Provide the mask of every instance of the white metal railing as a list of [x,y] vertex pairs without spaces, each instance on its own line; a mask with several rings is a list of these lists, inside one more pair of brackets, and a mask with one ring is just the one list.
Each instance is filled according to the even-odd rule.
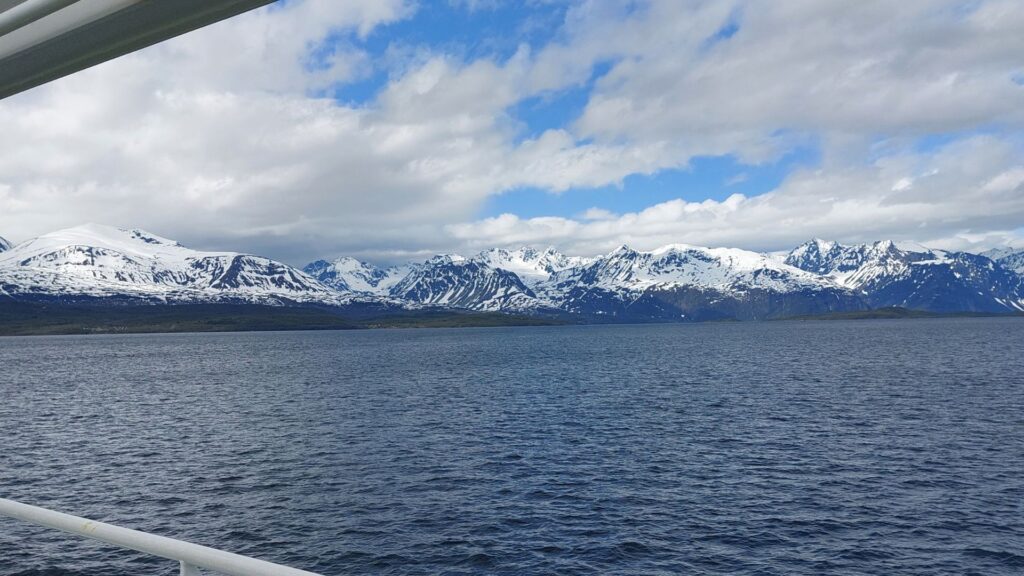
[[179,562],[181,576],[200,576],[200,568],[231,576],[321,576],[313,573],[178,540],[137,531],[0,498],[0,516],[6,516],[41,526],[64,531],[111,544]]

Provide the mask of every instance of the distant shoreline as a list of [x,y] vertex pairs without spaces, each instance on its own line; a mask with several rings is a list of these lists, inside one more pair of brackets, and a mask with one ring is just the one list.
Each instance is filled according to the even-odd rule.
[[526,326],[568,324],[565,320],[556,318],[521,316],[495,313],[429,310],[396,312],[381,314],[320,307],[284,307],[241,304],[131,305],[109,306],[3,302],[0,306],[0,336],[84,335],[170,333],[348,330],[387,328]]
[[1007,318],[1024,317],[1024,313],[960,312],[952,312],[944,313],[910,309],[898,307],[891,307],[861,311],[837,312],[822,314],[793,316],[771,319],[775,321],[812,321],[845,320],[898,319],[956,318]]
[[[318,307],[283,307],[242,304],[132,305],[110,306],[13,302],[2,302],[0,306],[0,336],[93,335],[126,334],[352,330],[409,328],[444,328],[620,324],[608,319],[565,316],[531,316],[500,313],[433,309],[382,313]],[[938,313],[898,308],[886,308],[866,311],[770,318],[763,321],[803,321],[999,317],[1024,317],[1024,314],[962,313]],[[730,322],[738,320],[718,319],[709,322]],[[671,322],[640,322],[644,324]]]

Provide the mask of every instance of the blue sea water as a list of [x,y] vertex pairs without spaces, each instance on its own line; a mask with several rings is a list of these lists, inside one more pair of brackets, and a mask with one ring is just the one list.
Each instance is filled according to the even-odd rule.
[[[0,338],[0,496],[280,562],[329,575],[358,574],[902,574],[1024,574],[1024,321],[1017,319],[960,319],[182,335]],[[0,518],[0,574],[25,576],[177,574],[175,564]]]

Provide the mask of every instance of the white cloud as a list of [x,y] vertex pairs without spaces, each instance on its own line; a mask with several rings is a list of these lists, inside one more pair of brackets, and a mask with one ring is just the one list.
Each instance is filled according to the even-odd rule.
[[728,186],[735,186],[743,183],[748,181],[750,177],[749,174],[744,172],[745,173],[740,173],[730,177],[725,180],[725,184]]
[[[522,244],[557,245],[574,254],[592,254],[607,251],[624,243],[640,249],[650,249],[669,243],[741,247],[760,250],[784,249],[815,236],[851,242],[865,242],[879,239],[916,240],[941,248],[957,249],[1020,242],[1014,231],[1024,220],[1024,160],[1017,145],[992,137],[978,137],[949,145],[933,155],[908,154],[886,157],[864,167],[841,169],[797,171],[771,193],[754,197],[735,194],[722,201],[689,202],[681,199],[661,203],[638,212],[614,215],[601,211],[578,218],[519,218],[510,214],[447,227],[447,232],[473,247]],[[893,186],[893,182],[907,182],[916,176],[917,186]]]
[[[1018,134],[1024,121],[1024,88],[1012,80],[1024,67],[1024,10],[1017,1],[924,0],[910,3],[865,0],[581,2],[574,5],[556,42],[535,49],[524,47],[508,60],[464,60],[430,47],[397,48],[382,56],[363,52],[358,39],[415,12],[415,3],[398,0],[298,0],[233,19],[0,103],[0,233],[15,240],[89,220],[145,228],[205,248],[240,248],[294,261],[349,252],[382,257],[501,244],[554,242],[588,254],[626,241],[641,246],[672,241],[776,247],[814,235],[867,239],[888,236],[957,243],[999,237],[1022,220]],[[686,166],[692,156],[732,154],[748,162],[764,162],[808,140],[823,142],[825,159],[819,171],[795,173],[768,196],[699,202],[673,201],[621,216],[596,208],[578,219],[502,217],[472,222],[487,197],[524,186],[558,191],[622,183],[627,176]],[[601,62],[611,67],[597,82],[580,119],[524,140],[510,108],[529,97],[551,97],[587,82]],[[336,85],[360,80],[385,65],[392,76],[375,100],[361,107],[315,96]],[[994,127],[1012,136],[961,140],[934,153],[906,152],[915,136]],[[714,41],[716,32],[731,21],[740,27],[731,38]],[[883,154],[870,147],[880,136],[890,140]]]
[[[596,3],[581,6],[578,45],[589,46],[594,54],[617,59],[614,67],[600,82],[576,128],[578,135],[603,141],[662,142],[707,141],[707,154],[727,149],[755,162],[786,146],[780,139],[794,132],[846,135],[914,135],[971,130],[992,121],[1019,128],[1024,122],[1024,91],[1011,78],[1024,62],[1024,9],[1014,0],[981,1],[969,12],[962,1],[926,0],[915,2],[794,0],[780,3],[737,0],[724,2],[644,2],[619,23],[609,22]],[[735,19],[740,27],[732,37],[714,43],[715,31]]]

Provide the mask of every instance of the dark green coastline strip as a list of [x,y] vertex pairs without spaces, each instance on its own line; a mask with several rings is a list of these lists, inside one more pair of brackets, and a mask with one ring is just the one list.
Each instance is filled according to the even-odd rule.
[[[85,305],[0,301],[0,336],[106,334],[328,330],[349,330],[387,328],[439,328],[565,325],[579,323],[610,323],[611,319],[567,316],[533,316],[446,310],[368,310],[322,307],[280,307],[243,304],[145,305]],[[938,313],[896,307],[862,311],[772,318],[771,321],[805,321],[992,317],[1024,317],[1024,313],[1004,314],[960,312]]]
[[1024,313],[959,312],[943,313],[909,309],[900,307],[888,307],[877,309],[860,311],[838,312],[823,314],[782,317],[773,319],[781,321],[804,320],[856,320],[879,319],[911,319],[934,318],[1001,317],[1024,317]]
[[377,315],[363,313],[349,314],[343,309],[220,304],[153,306],[138,305],[126,306],[87,306],[0,302],[0,336],[209,332],[326,330],[345,330],[375,328],[474,327],[566,324],[564,319],[519,316],[496,313],[451,312],[445,311],[411,311],[393,312]]

